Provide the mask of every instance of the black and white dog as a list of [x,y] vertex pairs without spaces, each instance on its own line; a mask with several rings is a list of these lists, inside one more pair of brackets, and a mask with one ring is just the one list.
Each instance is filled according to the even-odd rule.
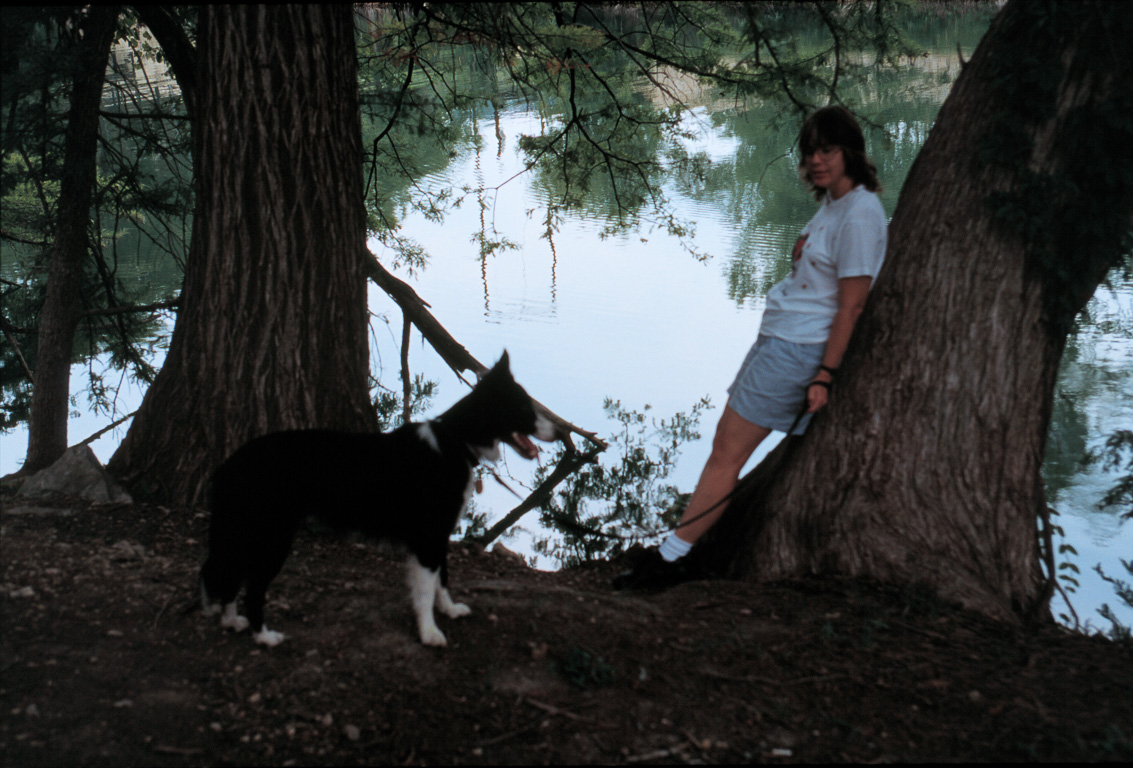
[[[528,436],[551,442],[559,435],[552,422],[537,411],[532,398],[512,379],[507,352],[466,396],[435,420],[408,424],[386,434],[359,434],[318,430],[287,431],[256,438],[239,449],[218,468],[213,477],[208,557],[199,574],[205,614],[222,613],[221,625],[239,631],[251,626],[257,643],[274,647],[285,637],[263,625],[266,588],[283,567],[300,521],[311,515],[334,528],[398,542],[408,550],[408,584],[422,644],[444,646],[447,640],[434,621],[434,605],[453,619],[471,613],[467,605],[453,602],[447,589],[447,555],[449,540],[472,491],[476,465],[482,460],[494,461],[500,456],[500,441],[507,442],[528,460],[539,452]],[[244,584],[246,617],[237,614],[235,597]]]

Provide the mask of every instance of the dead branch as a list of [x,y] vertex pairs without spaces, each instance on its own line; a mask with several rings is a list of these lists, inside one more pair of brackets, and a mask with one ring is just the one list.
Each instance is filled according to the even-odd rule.
[[15,330],[4,318],[0,317],[0,328],[2,328],[4,336],[7,339],[23,369],[28,381],[34,385],[34,375],[22,353],[21,349],[15,338],[11,335],[10,330]]
[[606,446],[604,444],[584,454],[572,449],[567,450],[552,472],[528,497],[488,530],[479,540],[485,547],[518,521],[526,513],[548,501],[558,484],[588,463],[593,463]]
[[114,421],[107,426],[97,431],[83,440],[76,444],[77,446],[88,445],[99,438],[106,433],[114,429],[133,417],[138,412],[136,410]]
[[[367,250],[364,261],[367,277],[375,282],[402,310],[406,319],[412,322],[438,354],[458,375],[469,370],[478,376],[487,372],[489,368],[480,362],[444,328],[428,310],[429,305],[406,283],[393,275],[380,264],[375,256]],[[569,422],[537,401],[536,406],[544,416],[556,424],[564,441],[573,449],[569,435],[576,434],[584,438],[596,447],[599,453],[609,446],[593,432],[584,430]]]

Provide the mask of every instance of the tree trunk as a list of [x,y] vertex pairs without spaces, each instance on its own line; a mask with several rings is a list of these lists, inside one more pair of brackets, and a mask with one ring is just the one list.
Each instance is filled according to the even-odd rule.
[[369,398],[366,282],[360,254],[365,249],[361,137],[352,11],[349,5],[218,6],[201,9],[196,67],[193,139],[197,203],[179,315],[167,359],[109,468],[137,492],[159,500],[201,503],[213,468],[238,446],[257,435],[286,428],[325,427],[359,431],[377,428]]
[[50,250],[46,298],[40,314],[35,377],[28,429],[29,433],[28,452],[21,473],[30,473],[50,465],[62,455],[68,445],[69,377],[74,348],[74,338],[82,306],[83,263],[87,255],[93,190],[97,180],[97,154],[100,104],[108,58],[115,34],[118,10],[116,6],[91,6],[76,33],[73,87],[65,139],[56,236]]
[[998,16],[953,88],[904,186],[891,226],[888,256],[839,373],[830,405],[804,437],[782,446],[757,482],[750,482],[696,554],[706,562],[726,562],[729,575],[754,581],[820,574],[859,576],[890,583],[929,585],[941,596],[998,618],[1048,614],[1048,594],[1036,532],[1046,508],[1041,472],[1056,376],[1068,327],[1106,273],[1128,253],[1132,204],[1128,145],[1132,65],[1128,35],[1133,29],[1128,5],[1010,3]]

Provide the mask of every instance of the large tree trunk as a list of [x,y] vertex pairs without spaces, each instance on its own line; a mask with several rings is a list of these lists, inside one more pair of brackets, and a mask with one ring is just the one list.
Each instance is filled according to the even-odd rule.
[[117,6],[91,6],[76,31],[73,86],[64,147],[64,160],[58,205],[58,227],[49,255],[47,292],[39,320],[35,377],[28,428],[29,434],[28,450],[22,473],[34,472],[53,463],[67,449],[68,433],[70,368],[74,355],[74,338],[82,306],[83,265],[89,251],[89,234],[93,191],[95,187],[100,105],[108,57],[116,30]]
[[109,468],[137,492],[168,501],[201,503],[212,469],[240,444],[259,434],[286,428],[326,427],[360,431],[377,428],[369,401],[366,285],[360,253],[365,250],[361,139],[352,12],[350,5],[219,6],[202,9],[199,24],[193,129],[197,204],[179,316],[167,359]]
[[1132,10],[1127,4],[1065,4],[1011,3],[1001,12],[960,76],[902,190],[891,226],[887,260],[848,351],[828,408],[804,437],[778,451],[779,472],[764,468],[699,548],[698,558],[727,563],[733,577],[764,580],[823,574],[861,576],[891,583],[925,583],[943,596],[995,617],[1046,615],[1048,594],[1035,533],[1046,507],[1041,472],[1056,375],[1070,322],[1108,271],[1128,251],[1132,208],[1129,145]]

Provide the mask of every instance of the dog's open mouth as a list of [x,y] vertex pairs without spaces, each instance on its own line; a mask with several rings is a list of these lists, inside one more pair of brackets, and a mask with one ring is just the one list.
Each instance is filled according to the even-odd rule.
[[546,442],[551,442],[564,439],[566,432],[562,430],[551,420],[537,411],[534,432],[530,436],[521,432],[514,433],[505,441],[510,445],[522,456],[530,461],[536,459],[540,450],[533,442],[531,437]]
[[520,455],[529,460],[535,460],[539,453],[539,448],[525,435],[521,433],[513,433],[507,441]]

